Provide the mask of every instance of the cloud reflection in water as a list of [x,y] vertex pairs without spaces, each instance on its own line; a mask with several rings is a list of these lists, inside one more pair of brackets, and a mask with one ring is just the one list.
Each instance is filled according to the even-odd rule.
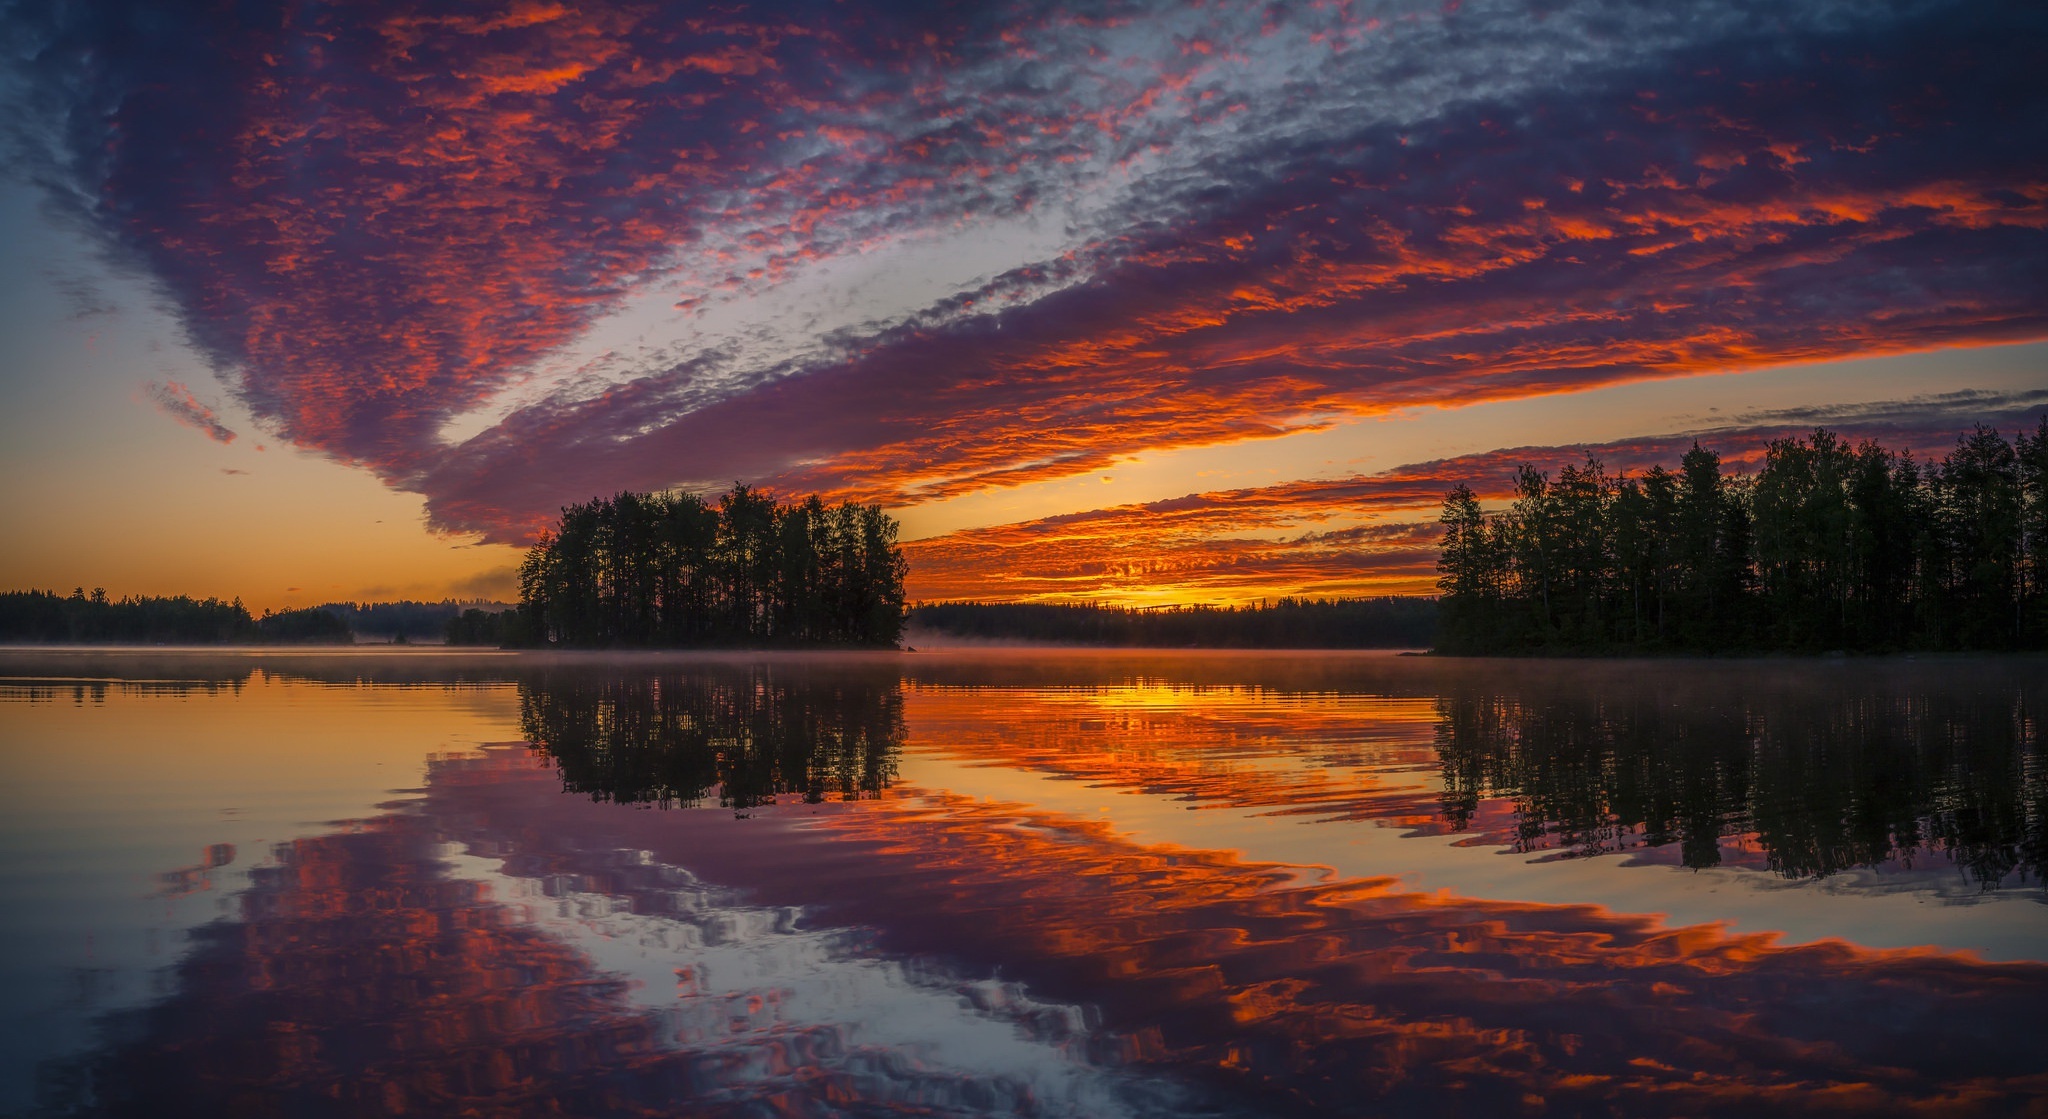
[[[910,783],[910,753],[1273,814],[1276,828],[1382,819],[1414,831],[1485,827],[1477,841],[1587,852],[1658,842],[1685,858],[1732,838],[1767,847],[1785,873],[1821,872],[1803,858],[1896,859],[1907,837],[1976,867],[1993,847],[2036,867],[2040,761],[2033,686],[1982,666],[1867,666],[1819,692],[1801,681],[1831,666],[1524,666],[1109,656],[964,665],[916,659],[829,670],[798,660],[518,672],[525,720],[548,754],[506,745],[432,760],[420,798],[334,834],[294,841],[256,871],[234,917],[203,928],[163,1002],[111,1021],[105,1049],[51,1073],[73,1100],[107,1114],[252,1112],[746,1114],[1238,1112],[1251,1113],[2006,1113],[2048,1093],[2036,1056],[2048,966],[1826,942],[1802,945],[1590,905],[1531,904],[1418,892],[1391,877],[1322,878],[1224,851],[1150,841],[1027,800],[984,800]],[[714,798],[750,813],[647,809]]]

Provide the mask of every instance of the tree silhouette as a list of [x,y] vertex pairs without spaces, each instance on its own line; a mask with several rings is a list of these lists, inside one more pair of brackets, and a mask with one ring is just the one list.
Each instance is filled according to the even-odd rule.
[[1464,484],[1447,492],[1441,519],[1446,531],[1439,563],[1444,652],[2037,649],[2048,645],[2048,416],[2037,431],[2012,443],[1982,424],[1961,436],[1952,452],[1927,468],[1870,440],[1853,445],[1826,429],[1770,443],[1755,477],[1725,475],[1718,454],[1695,443],[1672,472],[1658,466],[1637,478],[1609,476],[1598,460],[1564,466],[1555,479],[1527,464],[1518,469],[1510,507],[1488,514]]
[[1376,598],[1316,599],[1289,597],[1238,606],[1193,605],[1147,608],[1094,604],[944,602],[915,605],[910,612],[910,623],[919,628],[961,637],[1029,641],[1089,646],[1251,648],[1416,648],[1429,646],[1437,634],[1437,603],[1430,598],[1389,596]]
[[903,632],[905,563],[897,539],[898,525],[875,505],[826,507],[817,497],[787,506],[748,486],[737,485],[713,506],[693,494],[621,494],[564,508],[557,528],[529,551],[521,566],[522,602],[509,639],[526,643],[590,647],[669,647],[737,645],[894,647]]

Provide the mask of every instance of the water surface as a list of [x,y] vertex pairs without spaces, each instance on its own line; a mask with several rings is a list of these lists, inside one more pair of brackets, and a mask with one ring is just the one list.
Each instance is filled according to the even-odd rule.
[[1231,1115],[2012,1114],[2048,1107],[2047,773],[2041,736],[2042,660],[1493,663],[1343,654],[980,653],[620,658],[418,652],[338,653],[0,652],[0,1006],[0,1111],[27,1114]]

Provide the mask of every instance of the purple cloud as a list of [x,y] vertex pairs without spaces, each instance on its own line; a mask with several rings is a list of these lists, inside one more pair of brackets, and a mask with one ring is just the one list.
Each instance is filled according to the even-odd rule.
[[1598,0],[1405,12],[1283,4],[1242,11],[1130,2],[1088,7],[737,5],[718,16],[595,5],[486,15],[392,3],[235,22],[135,3],[20,6],[11,19],[34,50],[22,119],[65,122],[39,164],[110,241],[153,273],[254,415],[283,435],[426,495],[435,525],[521,540],[566,502],[627,486],[718,485],[737,477],[903,503],[1079,472],[1138,450],[1254,438],[1405,405],[1511,398],[1631,379],[2048,336],[2048,134],[2040,16],[2006,7],[1843,3],[1759,15],[1735,3],[1666,10]]
[[237,433],[225,426],[219,419],[214,409],[200,402],[184,384],[174,381],[152,382],[145,386],[144,393],[160,411],[184,425],[199,431],[211,439],[224,445],[232,443],[237,437]]

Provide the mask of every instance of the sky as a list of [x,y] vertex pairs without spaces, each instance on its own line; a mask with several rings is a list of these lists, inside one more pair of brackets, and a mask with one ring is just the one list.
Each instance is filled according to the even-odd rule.
[[1552,470],[1592,453],[1617,470],[1670,462],[1696,439],[1743,467],[1772,439],[1822,426],[1936,458],[1973,424],[2032,429],[2048,407],[2048,11],[2021,4],[1836,2],[1070,3],[276,3],[15,0],[0,7],[0,392],[0,586],[237,596],[261,609],[387,597],[514,599],[518,558],[565,504],[626,489],[722,490],[736,481],[883,505],[903,522],[913,599],[1235,602],[1289,594],[1427,593],[1434,586],[1435,507],[1456,481],[1498,500],[1521,462]]

